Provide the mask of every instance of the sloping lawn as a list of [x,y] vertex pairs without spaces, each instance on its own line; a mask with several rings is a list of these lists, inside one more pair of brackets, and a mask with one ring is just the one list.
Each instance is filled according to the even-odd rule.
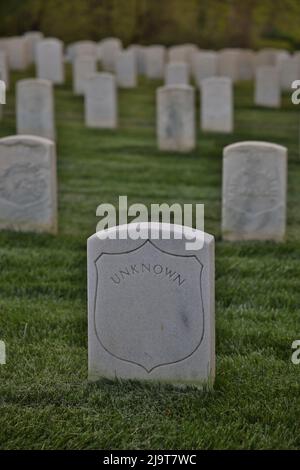
[[[55,94],[58,137],[59,235],[55,236],[0,232],[0,338],[6,341],[7,364],[0,366],[0,449],[102,449],[295,448],[300,448],[300,367],[291,363],[291,343],[300,337],[300,178],[299,132],[300,109],[290,103],[290,98],[286,95],[281,111],[258,109],[253,104],[252,84],[238,84],[235,94],[235,134],[225,136],[198,132],[197,150],[187,155],[162,154],[157,150],[155,136],[155,89],[160,83],[141,81],[138,89],[119,92],[120,126],[117,132],[93,130],[83,127],[83,98],[72,96],[69,69],[67,85],[56,88]],[[88,384],[87,375],[86,238],[94,232],[97,224],[96,208],[101,202],[117,203],[119,195],[128,195],[128,202],[205,203],[205,229],[216,236],[216,283],[217,375],[214,391],[210,392],[128,382]],[[220,231],[222,149],[226,144],[250,139],[270,141],[287,146],[289,151],[288,226],[286,244],[221,242]],[[14,98],[13,93],[15,80],[34,74],[32,70],[14,75],[0,127],[0,136],[15,134]]]

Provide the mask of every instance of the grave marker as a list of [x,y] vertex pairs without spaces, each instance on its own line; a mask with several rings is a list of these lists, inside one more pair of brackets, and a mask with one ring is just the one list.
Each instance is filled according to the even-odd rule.
[[[89,354],[89,380],[96,380],[101,378],[116,379],[135,379],[179,385],[212,386],[215,374],[214,317],[214,240],[212,236],[198,231],[193,231],[194,236],[204,238],[204,244],[201,250],[189,251],[185,249],[185,239],[173,239],[183,227],[177,225],[141,223],[141,230],[156,227],[159,239],[148,238],[143,240],[119,239],[108,239],[102,240],[95,234],[88,239],[88,332]],[[109,231],[121,235],[127,229],[127,225],[113,228]],[[164,235],[171,227],[171,239],[161,239]],[[185,228],[190,234],[192,229]]]
[[272,240],[279,241],[284,240],[286,220],[286,190],[287,168],[287,148],[271,143],[254,141],[238,143],[225,147],[223,155],[223,192],[222,215],[222,230],[224,239],[233,241],[238,240]]
[[193,150],[195,146],[195,97],[194,88],[190,86],[178,85],[161,87],[157,91],[157,132],[158,146],[160,150],[170,151],[187,152]]
[[51,140],[38,137],[22,135],[0,138],[0,229],[20,231],[27,231],[56,233],[57,229],[56,163],[55,146]]

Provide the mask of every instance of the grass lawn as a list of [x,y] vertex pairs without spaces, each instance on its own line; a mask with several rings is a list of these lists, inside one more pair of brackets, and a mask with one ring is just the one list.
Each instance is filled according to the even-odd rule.
[[[189,154],[162,154],[157,150],[155,135],[155,89],[159,83],[142,81],[138,89],[119,92],[120,127],[116,132],[93,130],[83,127],[83,98],[73,96],[69,69],[67,84],[55,90],[57,133],[59,225],[59,236],[0,232],[0,338],[6,341],[7,364],[0,366],[0,449],[228,449],[300,448],[300,367],[291,363],[291,343],[300,337],[300,219],[299,203],[300,179],[299,131],[300,109],[290,103],[290,96],[285,96],[282,110],[257,109],[253,104],[253,84],[238,84],[235,94],[235,132],[231,136],[198,132],[197,150]],[[103,202],[117,203],[119,195],[128,195],[128,203],[176,202],[205,204],[205,229],[216,237],[216,289],[217,375],[214,391],[208,392],[129,382],[103,382],[88,384],[87,376],[86,238],[96,231],[96,206]],[[228,243],[221,240],[220,231],[222,150],[225,145],[242,140],[265,140],[287,146],[289,151],[288,209],[287,242],[282,244],[267,242]],[[33,71],[14,74],[0,126],[0,137],[15,134],[14,84],[17,79],[33,76]]]

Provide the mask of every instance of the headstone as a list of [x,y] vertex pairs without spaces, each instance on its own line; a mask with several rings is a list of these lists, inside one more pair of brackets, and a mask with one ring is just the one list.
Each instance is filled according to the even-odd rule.
[[129,45],[128,50],[132,50],[134,52],[137,70],[138,75],[145,75],[146,71],[146,62],[145,55],[146,47],[141,45],[136,45],[134,44],[130,46]]
[[53,142],[47,139],[31,136],[23,136],[19,135],[0,139],[0,229],[22,231],[46,232],[57,233],[56,171],[56,161],[55,146]]
[[256,53],[256,67],[263,66],[272,66],[276,65],[276,61],[277,53],[281,51],[280,50],[273,48],[264,48],[262,49]]
[[173,62],[168,64],[167,65],[165,71],[165,85],[188,85],[189,83],[189,67],[187,63],[179,63]]
[[168,56],[168,62],[170,63],[174,62],[177,63],[177,62],[181,63],[183,62],[188,63],[187,50],[185,46],[186,45],[178,45],[169,47],[167,52]]
[[121,88],[133,88],[137,86],[137,70],[136,59],[135,54],[133,50],[125,50],[119,52],[116,57],[116,73],[117,85]]
[[55,140],[54,109],[52,84],[49,80],[35,79],[25,79],[17,82],[17,97],[16,101],[17,105],[16,113],[17,129],[17,134],[24,134],[40,136],[51,140]]
[[201,51],[195,44],[187,44],[189,43],[185,44],[184,45],[186,53],[186,60],[190,67],[191,69],[192,67],[194,55]]
[[2,50],[0,50],[0,80],[4,81],[7,90],[9,87],[9,73],[7,56],[6,52]]
[[297,64],[298,72],[298,80],[300,77],[300,52],[298,51],[297,51],[292,55],[294,62],[298,63]]
[[251,80],[254,78],[255,70],[255,55],[254,51],[246,49],[241,49],[240,52],[238,60],[238,79],[241,80]]
[[276,108],[280,107],[281,102],[280,83],[279,76],[278,67],[274,66],[260,66],[256,69],[255,92],[255,105],[267,107]]
[[[214,268],[214,239],[211,235],[194,230],[192,236],[204,239],[203,248],[189,252],[185,246],[186,238],[175,239],[176,235],[182,232],[183,226],[142,222],[141,229],[151,231],[155,226],[159,239],[148,238],[143,240],[120,239],[127,230],[126,224],[109,230],[119,238],[100,240],[99,232],[88,238],[88,320],[89,380],[95,381],[101,378],[112,379],[134,379],[185,386],[212,387],[215,374]],[[170,229],[172,239],[163,239]],[[183,228],[190,233],[191,229]]]
[[103,72],[104,73],[97,73],[88,79],[85,90],[85,122],[88,127],[113,129],[117,127],[117,97],[115,77],[112,74]]
[[[288,59],[292,57],[293,56],[287,51],[278,51],[275,55],[274,65],[278,66],[279,67],[282,60]],[[294,55],[293,57],[295,57],[295,53]]]
[[280,80],[280,84],[281,90],[290,92],[292,89],[292,83],[296,80],[300,78],[300,71],[298,59],[292,56],[291,57],[283,58],[278,61],[279,74]]
[[27,47],[28,59],[30,64],[34,62],[35,62],[35,54],[37,43],[43,39],[43,33],[42,33],[38,31],[29,31],[24,34],[24,36],[27,42]]
[[104,71],[113,72],[115,72],[115,64],[116,58],[118,54],[122,49],[122,42],[117,38],[105,38],[107,39],[103,39],[100,43],[101,51],[101,60],[102,66]]
[[165,47],[160,45],[154,45],[147,47],[146,52],[146,74],[147,78],[152,79],[164,79],[165,59]]
[[227,133],[231,133],[233,130],[233,92],[232,79],[225,77],[213,77],[202,80],[201,89],[201,130]]
[[197,86],[200,87],[203,79],[211,77],[214,77],[218,75],[218,53],[211,51],[201,51],[193,55],[193,73]]
[[194,88],[190,86],[178,85],[168,86],[158,88],[157,93],[157,132],[158,146],[160,150],[168,151],[187,152],[195,149],[195,97]]
[[6,38],[0,37],[0,51],[3,51],[7,53],[7,46],[9,38]]
[[49,80],[55,84],[62,84],[64,81],[64,72],[63,49],[63,45],[61,41],[55,38],[48,39],[44,39],[38,42],[36,49],[37,78],[45,79]]
[[9,68],[12,70],[17,70],[21,71],[27,68],[29,64],[29,59],[27,42],[25,37],[11,37],[6,40],[6,49],[8,56]]
[[240,49],[231,49],[230,48],[219,51],[218,56],[218,75],[224,77],[228,77],[234,82],[239,79],[239,67],[240,53]]
[[284,238],[286,221],[286,190],[287,168],[287,148],[275,144],[264,142],[241,142],[229,146],[224,149],[223,162],[223,199],[222,226],[223,238],[227,240],[271,240],[280,241]]
[[71,60],[72,61],[79,57],[84,56],[93,56],[95,61],[97,58],[97,44],[93,41],[85,40],[83,41],[78,41],[72,44],[69,51]]
[[92,75],[96,73],[97,69],[96,65],[96,60],[95,56],[90,56],[78,55],[73,61],[73,90],[75,94],[79,95],[83,95],[84,93],[87,79]]

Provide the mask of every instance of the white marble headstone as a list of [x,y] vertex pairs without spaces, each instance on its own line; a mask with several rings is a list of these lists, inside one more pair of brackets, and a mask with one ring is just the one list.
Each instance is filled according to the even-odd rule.
[[284,239],[286,222],[286,196],[287,174],[287,148],[272,143],[251,141],[238,143],[225,147],[223,157],[223,191],[222,214],[222,226],[223,238],[227,240],[271,240],[280,241]]
[[178,63],[176,62],[183,63],[188,63],[187,49],[186,49],[185,45],[181,44],[181,45],[170,46],[167,52],[168,62],[171,63],[173,62]]
[[160,150],[171,151],[185,152],[193,150],[195,146],[195,95],[193,87],[186,85],[174,85],[170,86],[160,87],[157,91],[157,132],[158,146]]
[[128,47],[128,50],[132,50],[134,52],[137,70],[138,75],[145,75],[146,71],[146,60],[145,56],[146,46],[139,45],[135,44],[133,44]]
[[189,65],[186,63],[174,62],[168,63],[165,69],[165,85],[188,85],[189,83]]
[[73,64],[73,90],[75,94],[80,95],[84,94],[87,79],[91,76],[96,73],[97,69],[96,57],[92,55],[80,55],[80,54],[74,57]]
[[104,71],[115,72],[115,66],[116,58],[118,54],[122,49],[122,43],[120,39],[116,38],[107,38],[102,40],[99,44],[101,49],[101,60],[102,66]]
[[255,88],[255,105],[273,108],[279,108],[281,104],[281,99],[280,80],[279,71],[277,66],[267,65],[265,66],[260,66],[256,69]]
[[57,233],[57,208],[56,161],[55,144],[50,140],[38,137],[20,135],[0,139],[0,229],[20,231],[28,231]]
[[117,94],[115,76],[109,73],[104,72],[95,74],[87,80],[85,88],[85,122],[88,127],[113,129],[117,127],[118,114],[117,107]]
[[218,75],[224,77],[228,77],[234,82],[239,79],[239,67],[240,53],[240,49],[229,48],[227,49],[222,49],[218,54]]
[[254,78],[255,70],[255,52],[249,49],[240,49],[240,51],[238,61],[238,79],[241,80],[251,80]]
[[27,50],[29,63],[31,63],[35,62],[36,52],[36,47],[38,42],[43,39],[43,33],[42,33],[38,31],[29,31],[24,34],[27,44]]
[[300,71],[299,62],[297,57],[292,56],[290,57],[284,57],[278,60],[277,65],[279,69],[279,73],[281,90],[289,92],[292,90],[292,83],[296,80],[300,79]]
[[[183,228],[177,225],[155,224],[142,223],[142,229],[155,225],[160,239],[149,238],[136,240],[126,239],[110,239],[102,240],[95,234],[88,239],[88,325],[89,379],[94,381],[101,378],[116,379],[135,379],[179,385],[212,386],[215,374],[214,277],[214,241],[213,236],[197,231],[197,237],[204,239],[203,248],[193,251],[187,251],[185,245],[186,239],[176,240],[173,235]],[[124,233],[128,226],[120,226],[109,230],[117,235]],[[170,227],[172,239],[162,239],[163,235]]]
[[43,79],[49,80],[55,84],[62,84],[64,81],[64,68],[63,47],[63,43],[59,39],[53,38],[48,39],[44,39],[38,42],[36,48],[36,55],[37,77]]
[[201,87],[201,126],[202,130],[227,133],[233,132],[233,92],[232,79],[225,77],[213,77],[202,80]]
[[201,81],[206,78],[213,77],[218,75],[218,54],[213,51],[201,51],[194,54],[193,59],[193,73],[197,86],[200,87],[201,85]]
[[46,138],[51,140],[55,140],[55,131],[54,108],[52,83],[48,80],[36,79],[25,79],[18,82],[17,83],[16,115],[17,129],[17,133],[20,134],[34,135]]
[[135,88],[137,85],[137,69],[136,56],[134,50],[129,49],[118,52],[116,59],[116,66],[115,64],[116,71],[116,75],[117,85],[121,88]]
[[256,67],[263,66],[272,66],[276,65],[278,54],[280,54],[287,51],[285,51],[281,49],[271,48],[264,48],[262,49],[256,53],[255,64],[256,62]]
[[97,56],[97,45],[98,44],[93,41],[85,40],[81,41],[78,41],[72,44],[70,49],[69,50],[70,57],[71,61],[72,61],[79,57],[84,56],[93,56],[96,62]]
[[6,51],[8,55],[9,68],[12,70],[23,70],[27,68],[29,64],[29,57],[27,41],[24,36],[17,36],[15,37],[11,37],[6,40]]
[[146,74],[147,78],[152,79],[163,79],[164,75],[166,50],[164,46],[160,45],[155,45],[147,47],[145,54],[146,60]]

